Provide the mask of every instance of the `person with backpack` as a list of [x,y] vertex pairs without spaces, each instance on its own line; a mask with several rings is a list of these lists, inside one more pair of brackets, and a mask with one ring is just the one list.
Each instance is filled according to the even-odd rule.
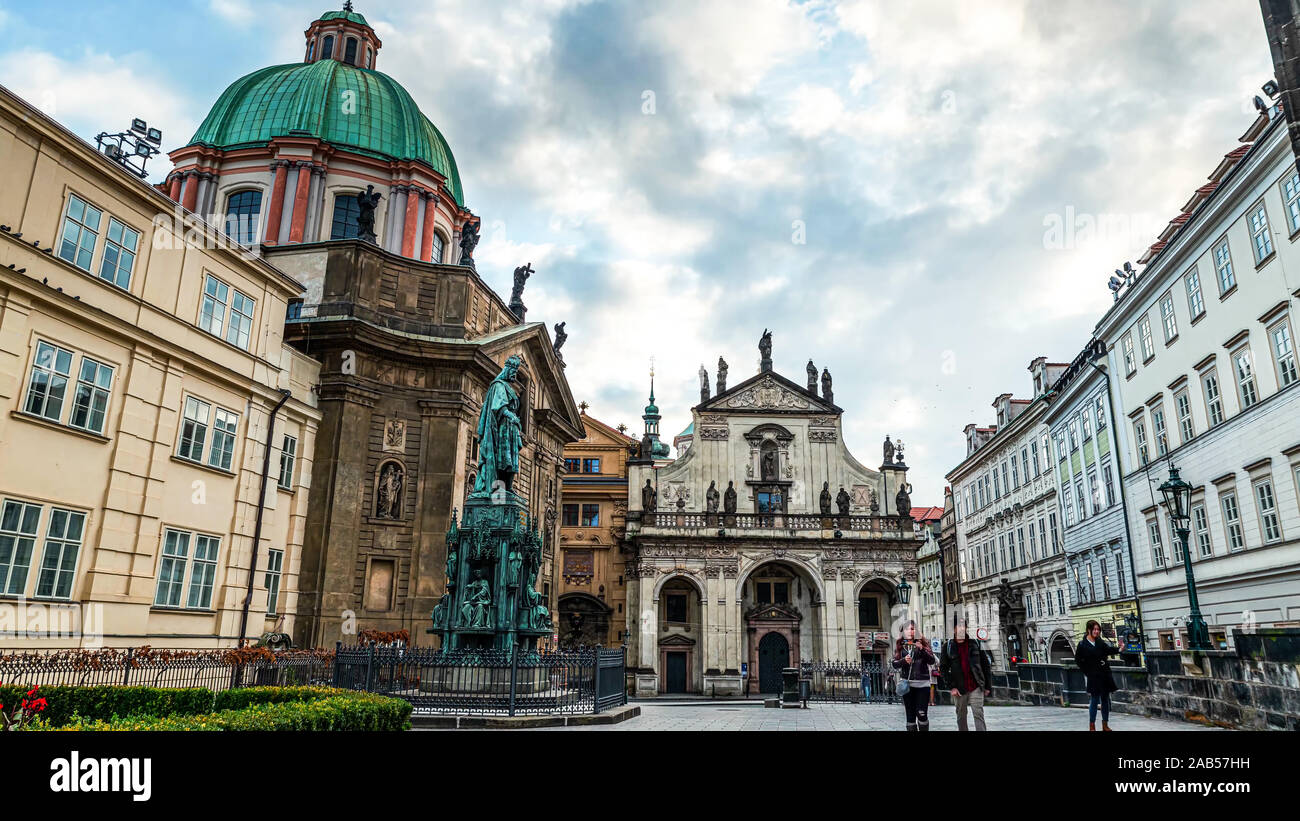
[[940,673],[950,690],[956,711],[958,731],[968,731],[967,714],[968,709],[973,713],[976,731],[987,731],[984,713],[985,698],[992,695],[992,680],[988,659],[978,640],[967,636],[965,622],[959,622],[954,629],[955,637],[944,643],[939,664]]
[[908,621],[904,626],[897,641],[892,666],[899,671],[898,676],[897,692],[903,701],[908,731],[928,731],[928,709],[930,698],[931,666],[936,664],[936,659],[926,640],[918,634],[915,621]]

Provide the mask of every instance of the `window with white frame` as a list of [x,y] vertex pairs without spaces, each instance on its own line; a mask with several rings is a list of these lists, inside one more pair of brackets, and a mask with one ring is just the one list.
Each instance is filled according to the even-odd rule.
[[1148,520],[1148,531],[1152,554],[1153,567],[1162,569],[1165,565],[1165,554],[1161,536],[1161,532],[1158,520],[1153,518]]
[[[181,607],[184,600],[186,608],[210,609],[220,540],[216,537],[166,527],[164,531],[162,554],[160,558],[158,579],[154,604],[163,607]],[[182,596],[188,583],[188,594]],[[192,560],[190,550],[194,548]]]
[[1233,361],[1237,382],[1239,399],[1243,410],[1250,407],[1257,402],[1258,397],[1251,353],[1249,347],[1243,347],[1233,354]]
[[82,544],[86,514],[56,507],[51,510],[46,530],[46,539],[35,593],[36,597],[65,599],[70,597],[78,558]]
[[1204,503],[1193,503],[1190,509],[1192,528],[1196,540],[1199,558],[1208,558],[1212,556],[1213,550],[1208,524],[1208,518]]
[[1189,315],[1193,321],[1205,312],[1204,301],[1197,268],[1193,267],[1185,276],[1189,313]]
[[1295,354],[1289,322],[1284,319],[1269,330],[1270,345],[1272,349],[1277,375],[1279,388],[1285,388],[1296,382],[1300,377],[1297,371],[1295,360]]
[[1168,293],[1161,299],[1160,307],[1164,336],[1164,340],[1167,344],[1178,335],[1176,319],[1174,311],[1174,301],[1172,293]]
[[91,264],[102,219],[102,212],[74,194],[69,195],[63,222],[63,229],[57,256],[88,272],[91,271]]
[[[1060,613],[1064,614],[1066,611],[1066,607],[1062,589],[1058,587],[1056,591],[1057,597],[1057,605]],[[1050,594],[1049,596],[1049,604],[1050,602]]]
[[1173,564],[1183,564],[1183,558],[1182,541],[1174,528],[1172,520],[1170,526],[1171,542],[1172,546],[1173,560]]
[[1137,367],[1133,340],[1131,334],[1127,334],[1123,337],[1122,346],[1125,370],[1126,376],[1131,376],[1136,373]]
[[206,440],[211,410],[211,404],[190,396],[185,399],[183,412],[180,442],[177,455],[182,458],[201,463]]
[[1091,414],[1091,408],[1085,407],[1079,416],[1080,422],[1082,441],[1086,442],[1092,438],[1092,432],[1090,416]]
[[1011,478],[1013,487],[1018,489],[1020,485],[1019,473],[1018,468],[1018,463],[1014,451],[1009,460],[1010,466]]
[[140,237],[139,233],[110,216],[103,255],[100,264],[99,277],[123,289],[129,289],[131,275]]
[[1139,464],[1144,466],[1148,463],[1149,459],[1146,431],[1144,422],[1141,418],[1133,419],[1133,426]]
[[1185,444],[1194,438],[1194,427],[1190,405],[1190,400],[1187,390],[1177,393],[1174,398],[1180,433],[1180,443]]
[[1045,558],[1048,554],[1048,538],[1046,532],[1046,527],[1047,519],[1038,519],[1039,541],[1041,553],[1039,558]]
[[1075,523],[1073,499],[1067,485],[1062,495],[1062,499],[1064,506],[1064,514],[1065,522],[1067,527],[1071,526]]
[[1029,552],[1028,557],[1031,562],[1038,558],[1038,539],[1034,523],[1031,520],[1028,526],[1029,548]]
[[280,589],[284,550],[272,548],[268,552],[268,564],[265,576],[265,585],[268,591],[267,610],[267,615],[274,615],[278,613],[278,600]]
[[1054,554],[1060,553],[1061,549],[1060,542],[1060,530],[1058,526],[1057,518],[1055,512],[1049,513],[1049,519],[1052,541],[1052,550]]
[[1110,594],[1109,576],[1108,567],[1108,559],[1104,556],[1100,558],[1100,565],[1102,581],[1102,599],[1109,598]]
[[1259,264],[1273,253],[1273,246],[1264,204],[1260,202],[1255,207],[1249,218],[1249,223],[1252,239],[1252,244],[1256,263]]
[[1224,417],[1223,408],[1216,371],[1212,368],[1201,375],[1206,405],[1208,423],[1211,428],[1223,422]]
[[1104,397],[1099,395],[1095,400],[1096,430],[1099,432],[1105,429],[1107,425],[1104,402]]
[[1072,418],[1067,425],[1068,438],[1069,442],[1069,448],[1071,452],[1077,450],[1079,442],[1077,428],[1076,420]]
[[1025,482],[1029,483],[1031,475],[1030,470],[1029,452],[1028,447],[1022,447],[1021,456],[1022,470]]
[[1149,316],[1144,315],[1139,324],[1139,331],[1141,342],[1142,355],[1144,363],[1148,361],[1154,357],[1155,352]]
[[1115,489],[1113,480],[1112,467],[1111,462],[1105,462],[1102,466],[1102,472],[1105,491],[1105,496],[1106,506],[1109,507],[1116,503]]
[[1075,487],[1075,491],[1076,501],[1078,505],[1078,516],[1080,521],[1086,520],[1088,514],[1086,503],[1082,476],[1076,480]]
[[1263,540],[1265,544],[1276,542],[1282,540],[1282,534],[1271,477],[1257,481],[1254,485],[1255,495]]
[[255,302],[251,298],[210,274],[206,274],[199,323],[200,328],[244,350],[248,350],[249,346]]
[[1103,507],[1100,484],[1096,470],[1089,470],[1088,475],[1089,496],[1091,501],[1091,511],[1094,515],[1100,512]]
[[1235,491],[1228,490],[1220,494],[1220,500],[1228,548],[1231,553],[1244,548],[1244,540],[1237,501]]
[[[1038,452],[1038,444],[1036,441],[1031,443],[1031,456],[1033,467],[1033,474],[1036,478],[1041,475]],[[1047,437],[1043,437],[1044,449],[1046,452],[1047,442]]]
[[1213,254],[1220,294],[1222,297],[1235,287],[1235,278],[1228,241],[1225,236],[1215,247]]
[[[105,429],[108,402],[111,393],[114,368],[89,357],[38,339],[24,404],[23,411],[55,423],[66,424],[70,427],[102,435]],[[77,366],[77,377],[71,404],[66,401],[67,388],[72,376],[74,362]]]
[[1293,234],[1300,230],[1300,173],[1294,172],[1282,182],[1282,196],[1291,233]]
[[0,594],[23,596],[26,592],[28,576],[36,542],[41,510],[41,506],[7,498],[0,509]]
[[279,487],[288,490],[293,488],[293,475],[296,456],[297,438],[286,434],[283,437],[280,458],[280,466],[278,482]]
[[208,460],[209,465],[228,471],[231,467],[238,419],[236,414],[218,407],[214,412],[213,421],[212,442]]

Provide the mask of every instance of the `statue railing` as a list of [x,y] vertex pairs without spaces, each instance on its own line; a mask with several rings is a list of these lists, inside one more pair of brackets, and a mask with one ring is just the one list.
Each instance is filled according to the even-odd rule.
[[910,533],[911,518],[892,516],[768,513],[711,513],[676,511],[641,512],[640,518],[641,528],[675,529],[707,529],[819,531],[826,530],[853,531],[883,531],[904,529]]

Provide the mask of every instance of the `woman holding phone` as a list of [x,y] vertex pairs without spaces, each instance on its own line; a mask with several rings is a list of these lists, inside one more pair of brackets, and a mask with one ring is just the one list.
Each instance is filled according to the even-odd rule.
[[931,668],[937,663],[928,642],[919,635],[914,621],[908,621],[904,626],[896,643],[895,654],[892,666],[898,670],[898,691],[903,700],[908,731],[928,731],[928,709],[930,697]]
[[1078,645],[1075,655],[1076,664],[1086,677],[1088,691],[1090,695],[1089,712],[1089,731],[1095,731],[1097,710],[1101,707],[1103,731],[1109,731],[1110,694],[1117,689],[1110,667],[1108,657],[1120,653],[1119,648],[1106,642],[1101,636],[1101,626],[1096,620],[1088,620],[1085,629],[1085,637]]

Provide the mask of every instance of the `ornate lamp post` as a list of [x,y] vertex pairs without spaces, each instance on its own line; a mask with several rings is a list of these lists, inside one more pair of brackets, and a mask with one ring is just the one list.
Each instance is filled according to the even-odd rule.
[[905,608],[905,616],[910,618],[910,607],[909,607],[911,587],[904,578],[899,584],[896,589],[899,603]]
[[1164,504],[1173,529],[1181,545],[1190,607],[1190,613],[1187,624],[1189,650],[1207,651],[1212,649],[1209,640],[1208,628],[1200,612],[1188,543],[1190,528],[1190,517],[1189,506],[1192,486],[1181,479],[1177,468],[1171,464],[1169,479],[1158,488],[1164,497]]

